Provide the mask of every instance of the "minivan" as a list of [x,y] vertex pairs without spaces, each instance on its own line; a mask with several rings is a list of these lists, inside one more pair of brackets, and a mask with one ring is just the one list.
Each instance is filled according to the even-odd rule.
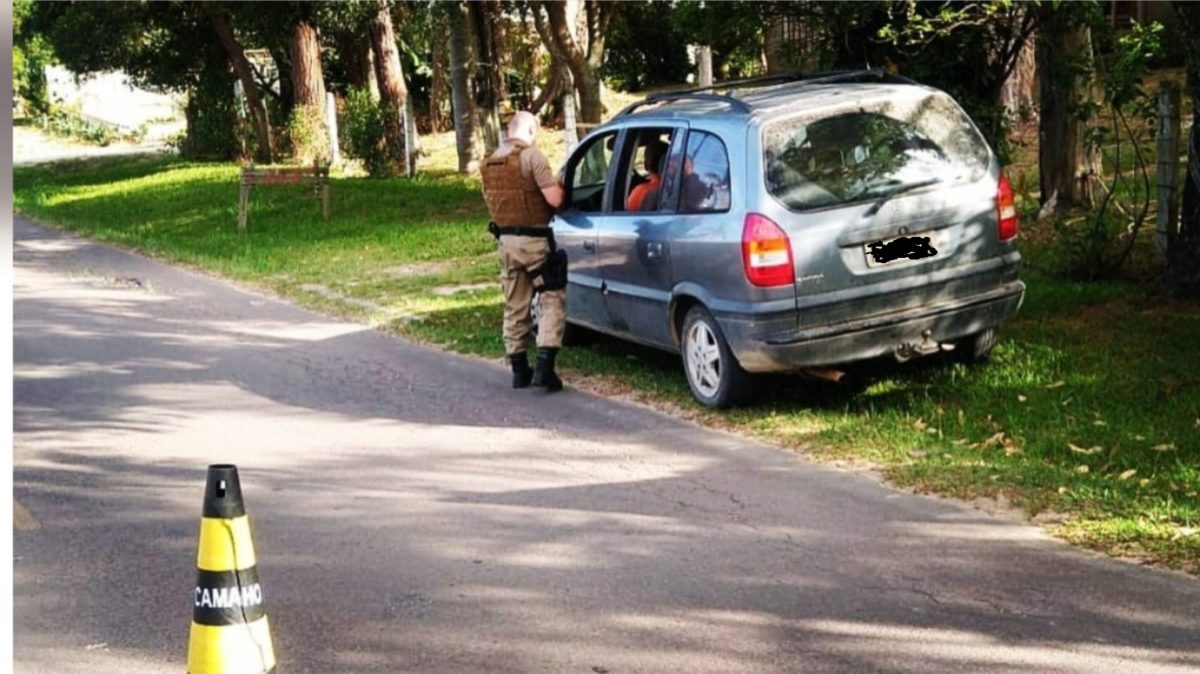
[[[745,401],[755,373],[801,371],[887,356],[902,361],[955,348],[965,360],[984,361],[996,343],[997,327],[1020,308],[1025,287],[1019,279],[1018,223],[1013,192],[998,160],[968,115],[944,92],[875,69],[760,78],[651,96],[625,109],[582,139],[564,165],[565,204],[551,222],[557,243],[569,256],[568,324],[680,354],[686,379],[697,402],[721,408]],[[629,196],[642,183],[654,184],[634,210]]]

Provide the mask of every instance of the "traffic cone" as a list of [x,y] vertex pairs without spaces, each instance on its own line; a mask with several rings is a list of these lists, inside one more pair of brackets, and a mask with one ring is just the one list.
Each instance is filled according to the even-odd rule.
[[256,558],[248,518],[245,511],[236,465],[209,465],[197,555],[197,582],[192,594],[193,612],[189,643],[187,671],[191,674],[265,674],[275,671],[276,663],[256,565]]

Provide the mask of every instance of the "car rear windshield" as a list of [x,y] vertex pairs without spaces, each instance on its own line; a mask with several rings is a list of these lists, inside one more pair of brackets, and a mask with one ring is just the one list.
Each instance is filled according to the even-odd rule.
[[783,120],[766,126],[763,137],[767,191],[794,211],[821,208],[884,197],[890,193],[938,183],[972,182],[981,178],[988,167],[990,153],[972,122],[947,95],[913,88],[897,96]]

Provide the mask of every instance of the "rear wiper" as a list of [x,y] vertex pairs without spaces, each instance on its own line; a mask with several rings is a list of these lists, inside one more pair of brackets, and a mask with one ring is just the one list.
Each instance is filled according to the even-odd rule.
[[886,202],[895,196],[910,191],[942,182],[941,178],[934,178],[918,182],[907,184],[889,192],[880,197],[865,214],[867,216],[872,216],[876,214]]

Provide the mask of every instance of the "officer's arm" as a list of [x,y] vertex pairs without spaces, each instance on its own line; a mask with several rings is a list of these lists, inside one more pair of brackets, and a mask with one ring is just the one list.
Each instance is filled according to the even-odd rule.
[[559,184],[555,184],[545,187],[540,187],[540,190],[548,204],[556,209],[562,206],[564,199],[564,192],[562,188]]

